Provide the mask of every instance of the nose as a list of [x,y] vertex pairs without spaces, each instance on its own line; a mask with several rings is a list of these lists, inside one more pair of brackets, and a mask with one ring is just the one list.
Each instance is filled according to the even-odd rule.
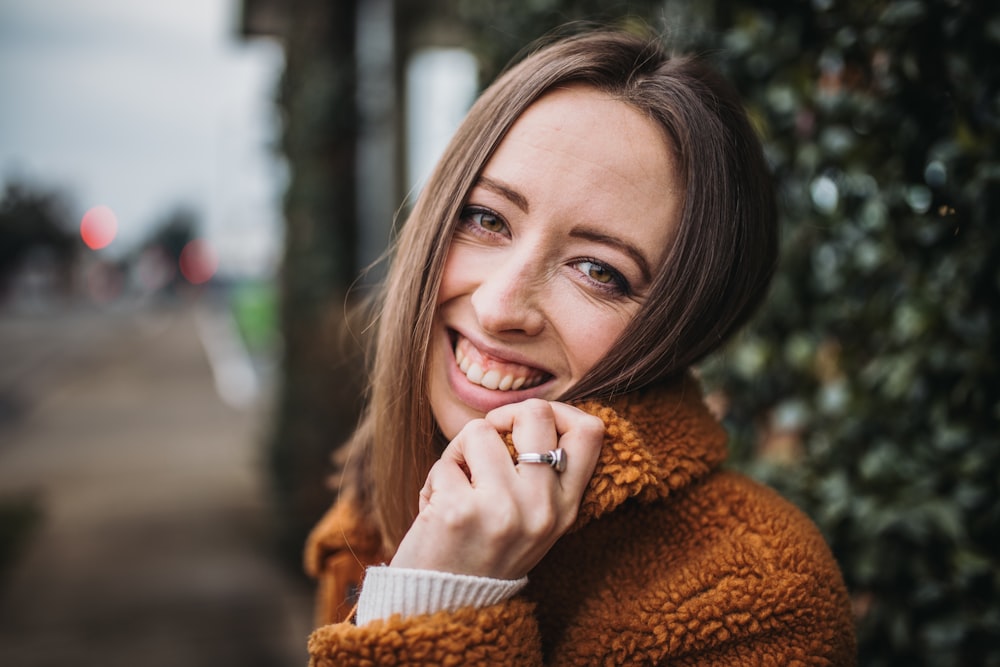
[[540,305],[545,278],[536,261],[531,258],[513,256],[504,262],[484,267],[483,277],[472,293],[471,302],[479,324],[485,332],[493,334],[518,334],[534,336],[544,330],[545,318]]

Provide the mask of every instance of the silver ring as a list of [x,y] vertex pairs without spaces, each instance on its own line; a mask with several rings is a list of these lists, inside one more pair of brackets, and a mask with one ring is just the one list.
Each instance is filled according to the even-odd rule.
[[565,452],[561,447],[546,453],[519,453],[516,458],[518,463],[540,463],[549,465],[557,472],[561,472],[565,471],[567,464],[567,456]]

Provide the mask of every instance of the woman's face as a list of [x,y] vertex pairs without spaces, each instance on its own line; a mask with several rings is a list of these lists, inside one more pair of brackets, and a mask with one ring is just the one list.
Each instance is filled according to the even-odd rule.
[[582,378],[608,351],[649,295],[653,275],[662,261],[679,220],[683,194],[665,135],[660,127],[632,107],[590,87],[572,86],[551,92],[529,107],[511,128],[468,195],[451,242],[438,295],[430,359],[430,401],[438,426],[449,440],[468,422],[501,405],[532,398],[555,399]]

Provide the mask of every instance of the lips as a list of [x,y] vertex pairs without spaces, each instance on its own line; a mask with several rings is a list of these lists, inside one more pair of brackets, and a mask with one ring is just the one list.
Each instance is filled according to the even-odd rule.
[[454,355],[458,367],[470,383],[489,389],[503,392],[529,389],[544,383],[551,378],[551,375],[539,369],[490,356],[477,348],[466,338],[455,333]]

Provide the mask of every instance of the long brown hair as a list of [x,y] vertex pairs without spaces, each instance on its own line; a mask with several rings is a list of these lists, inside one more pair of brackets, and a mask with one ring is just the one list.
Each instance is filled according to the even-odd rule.
[[556,86],[584,83],[628,103],[659,124],[669,137],[685,192],[682,218],[675,238],[654,278],[652,293],[609,354],[561,398],[609,397],[670,378],[713,351],[747,320],[764,296],[777,259],[777,225],[773,189],[759,142],[734,91],[725,81],[694,57],[669,55],[658,40],[617,32],[595,32],[563,39],[540,48],[501,75],[476,102],[448,146],[400,232],[387,278],[377,303],[375,344],[368,406],[351,445],[367,477],[360,492],[379,524],[387,554],[392,554],[416,514],[419,490],[442,445],[427,395],[429,345],[437,292],[454,225],[470,188],[512,124],[529,105]]

